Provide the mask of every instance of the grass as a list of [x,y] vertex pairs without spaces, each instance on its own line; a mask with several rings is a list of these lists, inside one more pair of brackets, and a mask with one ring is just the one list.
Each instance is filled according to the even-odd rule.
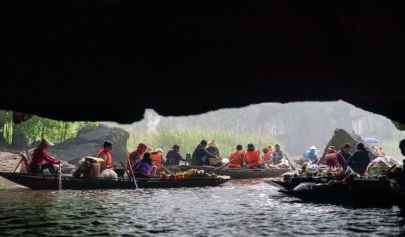
[[[274,137],[266,136],[261,134],[247,133],[235,133],[230,131],[216,130],[217,131],[209,130],[182,130],[176,129],[170,130],[166,127],[162,127],[155,132],[150,133],[146,132],[140,132],[133,130],[129,130],[130,136],[127,147],[130,152],[136,149],[137,145],[141,142],[145,143],[148,147],[152,147],[155,151],[158,148],[162,148],[165,155],[174,144],[180,144],[180,152],[184,158],[187,153],[192,154],[192,153],[201,140],[208,140],[206,141],[215,140],[218,145],[220,157],[228,157],[230,153],[234,151],[237,145],[241,144],[245,151],[248,143],[253,143],[260,152],[267,144],[271,144],[274,150],[274,144],[279,142]],[[283,151],[283,144],[279,143]]]

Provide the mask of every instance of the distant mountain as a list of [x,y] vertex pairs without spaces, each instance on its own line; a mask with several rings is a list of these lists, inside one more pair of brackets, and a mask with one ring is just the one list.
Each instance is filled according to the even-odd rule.
[[[404,137],[404,132],[398,131],[389,119],[357,108],[352,105],[342,101],[335,102],[301,102],[284,104],[276,103],[265,103],[256,105],[252,105],[237,109],[223,109],[199,115],[192,116],[170,117],[162,117],[152,110],[145,110],[144,119],[131,125],[125,125],[126,128],[132,127],[139,131],[152,132],[158,128],[164,126],[170,129],[194,129],[201,130],[206,129],[256,133],[274,136],[280,141],[284,142],[286,151],[293,155],[300,155],[312,145],[322,149],[333,135],[333,131],[337,128],[352,129],[358,134],[363,137],[374,137],[381,140],[387,140],[400,139]],[[109,123],[109,125],[114,125],[114,123]]]

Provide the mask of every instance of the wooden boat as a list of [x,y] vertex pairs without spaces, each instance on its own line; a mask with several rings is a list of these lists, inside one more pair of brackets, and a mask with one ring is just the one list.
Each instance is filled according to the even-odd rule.
[[326,182],[322,180],[321,177],[307,177],[305,178],[301,177],[298,179],[294,179],[285,181],[280,179],[264,179],[263,182],[264,182],[278,188],[283,189],[291,190],[298,186],[299,184],[304,183],[316,183],[314,184],[320,183],[324,183]]
[[309,183],[302,183],[293,190],[287,189],[280,189],[279,192],[280,192],[293,197],[298,198],[306,202],[339,204],[342,205],[350,204],[359,205],[405,205],[405,192],[394,185],[392,187],[389,180],[367,179],[355,179],[347,182],[338,182],[332,181],[328,183],[321,184]]
[[[209,172],[214,171],[215,174],[220,175],[229,176],[233,179],[259,178],[276,177],[280,176],[285,173],[291,171],[287,168],[281,169],[248,169],[226,168],[222,168],[215,171],[216,167],[206,166],[183,165],[179,166],[165,166],[162,170],[168,170],[172,173],[183,172],[192,169],[204,170],[205,172]],[[158,172],[159,174],[159,169]]]
[[[133,180],[125,179],[113,179],[91,178],[75,178],[71,176],[62,175],[62,188],[65,189],[134,189],[135,187]],[[190,187],[218,186],[230,180],[229,179],[206,177],[208,178],[200,177],[201,178],[179,179],[144,178],[137,179],[138,188],[167,188]],[[57,176],[53,175],[44,175],[9,172],[0,172],[0,176],[15,183],[33,189],[59,189],[59,180]]]

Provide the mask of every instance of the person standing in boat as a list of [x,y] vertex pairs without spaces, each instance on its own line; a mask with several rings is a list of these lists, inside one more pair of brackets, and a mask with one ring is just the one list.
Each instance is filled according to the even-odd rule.
[[136,178],[145,178],[156,175],[156,171],[157,169],[152,160],[150,156],[151,156],[151,154],[147,152],[145,154],[144,152],[143,158],[139,161],[135,163],[132,167],[132,171],[133,171]]
[[242,145],[237,145],[236,150],[237,151],[232,152],[229,157],[229,162],[227,165],[228,168],[240,168],[242,167],[245,160],[245,153],[243,150]]
[[173,165],[177,165],[177,167],[180,163],[180,161],[187,161],[181,155],[179,151],[180,151],[180,146],[179,144],[175,144],[175,146],[174,144],[171,150],[170,149],[166,156],[166,160],[164,164],[164,166]]
[[111,141],[107,140],[105,140],[103,145],[103,149],[99,150],[96,157],[99,158],[103,158],[105,161],[107,170],[108,169],[116,169],[117,167],[117,165],[116,164],[112,164],[112,158],[110,153],[113,149],[113,144]]
[[215,155],[210,153],[206,150],[207,145],[207,141],[206,140],[202,140],[195,150],[193,154],[193,157],[195,157],[195,165],[200,166],[205,166],[203,165],[210,166],[210,162],[209,158],[220,158]]
[[159,148],[155,151],[153,152],[149,154],[151,154],[151,158],[156,167],[159,168],[162,166],[163,162],[163,149]]
[[369,156],[368,155],[369,151],[365,148],[364,143],[358,143],[356,146],[357,150],[354,153],[349,159],[347,166],[351,166],[349,167],[355,171],[353,172],[355,172],[361,175],[364,175],[365,172],[367,167],[370,162]]
[[274,163],[275,165],[279,163],[281,163],[281,159],[283,158],[283,153],[280,149],[280,148],[279,144],[275,144],[274,159]]
[[317,149],[315,146],[311,146],[309,150],[306,154],[306,158],[310,161],[313,161],[317,159],[318,158],[315,152],[316,148]]
[[251,169],[267,169],[260,157],[260,152],[256,149],[255,148],[253,144],[248,144],[247,149],[245,156],[248,168]]
[[[50,155],[46,152],[50,146],[51,146],[55,145],[44,138],[34,151],[31,157],[29,164],[31,171],[36,172],[40,172],[42,173],[45,169],[49,169],[50,174],[55,174],[55,169],[54,164],[59,164],[62,162],[58,160],[57,160]],[[45,161],[48,162],[45,164],[41,164]]]
[[131,165],[130,167],[129,163],[130,162],[132,166],[137,162],[141,160],[143,160],[142,159],[147,148],[146,144],[142,143],[139,143],[137,149],[133,151],[129,154],[126,166],[126,169],[129,170],[131,169]]
[[347,164],[346,160],[344,158],[340,153],[336,152],[336,150],[334,146],[329,146],[327,152],[327,153],[325,156],[324,165],[326,165],[332,167],[338,167],[343,166],[344,168]]

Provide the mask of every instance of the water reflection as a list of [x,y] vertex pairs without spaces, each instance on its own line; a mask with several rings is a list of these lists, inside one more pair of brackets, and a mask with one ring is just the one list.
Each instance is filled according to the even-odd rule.
[[280,194],[276,189],[258,180],[233,180],[220,187],[143,190],[127,190],[47,191],[34,191],[14,185],[1,188],[0,211],[0,232],[5,235],[81,236],[85,235],[140,236],[216,236],[306,236],[366,236],[373,235],[390,236],[404,235],[405,211],[399,207],[377,208],[358,208],[342,206],[309,204]]

